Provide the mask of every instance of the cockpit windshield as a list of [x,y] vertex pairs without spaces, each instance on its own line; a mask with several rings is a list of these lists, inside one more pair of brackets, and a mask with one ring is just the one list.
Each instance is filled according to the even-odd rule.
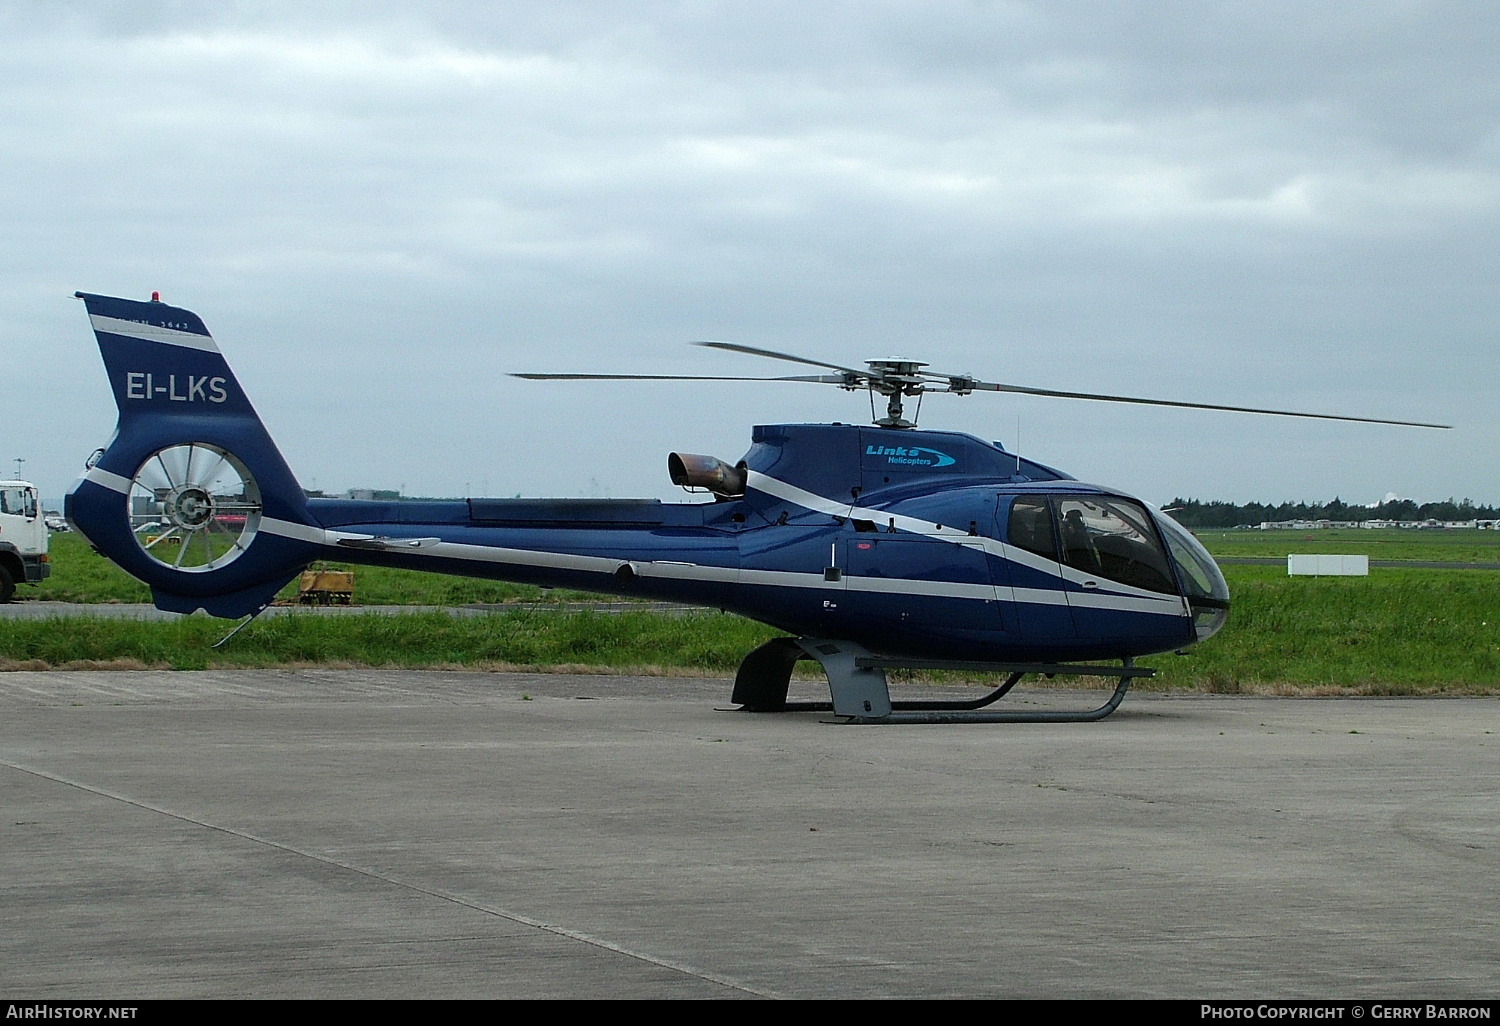
[[1207,550],[1185,529],[1160,510],[1117,495],[1020,495],[1012,502],[1006,540],[1018,547],[1104,579],[1160,593],[1186,597],[1200,641],[1219,631],[1228,618],[1229,594],[1226,582]]
[[1176,595],[1179,589],[1148,512],[1131,499],[1090,494],[1086,495],[1020,496],[1012,504],[1007,537],[1014,545],[1098,577],[1155,592]]
[[1229,604],[1229,591],[1223,575],[1205,548],[1191,534],[1168,515],[1153,508],[1159,526],[1174,560],[1179,568],[1188,601],[1195,615],[1194,622],[1200,641],[1218,632],[1227,620]]
[[1061,496],[1056,499],[1061,530],[1063,561],[1077,569],[1121,583],[1160,593],[1174,594],[1178,591],[1165,556],[1151,528],[1145,511],[1129,501],[1099,496]]

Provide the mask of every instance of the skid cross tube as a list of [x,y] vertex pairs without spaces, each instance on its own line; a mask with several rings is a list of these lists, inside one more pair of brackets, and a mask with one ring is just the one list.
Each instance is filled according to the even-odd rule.
[[[1114,713],[1135,678],[1154,676],[1154,669],[1135,666],[1131,657],[1123,658],[1120,666],[1049,663],[1007,663],[886,657],[873,655],[855,643],[828,639],[775,638],[748,654],[738,670],[732,701],[745,711],[760,712],[786,711],[833,712],[857,723],[1086,722],[1100,720]],[[1097,676],[1118,678],[1115,690],[1104,704],[1092,710],[1017,710],[981,711],[1007,694],[1025,676],[1034,674],[1049,676]],[[1007,674],[1004,684],[973,700],[890,700],[884,670],[893,668],[950,670]],[[792,671],[797,660],[814,659],[825,668],[833,702],[786,701]]]

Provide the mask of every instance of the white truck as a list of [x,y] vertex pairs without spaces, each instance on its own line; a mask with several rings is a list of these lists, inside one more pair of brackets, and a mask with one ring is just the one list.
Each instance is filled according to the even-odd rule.
[[50,558],[48,554],[48,529],[43,517],[36,488],[30,482],[3,479],[0,483],[0,603],[12,601],[18,583],[38,583],[51,574]]

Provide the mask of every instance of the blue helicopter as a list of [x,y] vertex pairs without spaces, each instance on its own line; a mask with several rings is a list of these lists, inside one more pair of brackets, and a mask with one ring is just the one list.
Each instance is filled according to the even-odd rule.
[[[871,424],[757,425],[747,454],[733,465],[709,456],[672,452],[667,466],[672,482],[711,496],[709,501],[478,498],[397,502],[308,497],[294,477],[200,317],[165,303],[78,293],[90,317],[118,408],[118,427],[66,497],[67,520],[102,553],[149,586],[159,609],[253,619],[292,578],[318,559],[432,571],[715,607],[771,625],[786,633],[745,656],[731,700],[746,711],[814,709],[869,722],[1090,720],[1112,714],[1133,680],[1153,673],[1135,659],[1200,643],[1224,627],[1230,608],[1229,588],[1212,558],[1193,536],[1160,510],[1116,490],[1090,485],[968,434],[920,429],[905,416],[904,401],[935,390],[960,395],[986,391],[1430,427],[1438,425],[1037,389],[933,372],[918,360],[888,359],[853,368],[728,342],[701,345],[816,367],[825,373],[767,378],[625,374],[518,374],[543,380],[767,380],[824,383],[885,398],[887,410]],[[1118,683],[1098,709],[996,711],[989,707],[1028,674],[1108,676]],[[1003,673],[1005,682],[979,698],[959,701],[891,701],[884,671],[900,666]],[[792,669],[802,658],[819,661],[828,676],[832,703],[787,702]]]

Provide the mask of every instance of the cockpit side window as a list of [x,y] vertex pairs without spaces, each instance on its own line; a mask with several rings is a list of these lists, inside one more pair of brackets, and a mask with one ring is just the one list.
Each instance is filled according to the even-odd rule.
[[1052,560],[1058,560],[1058,555],[1053,530],[1051,509],[1047,499],[1042,496],[1022,496],[1015,499],[1011,507],[1007,536],[1012,545]]
[[1126,500],[1093,496],[1065,496],[1057,499],[1063,549],[1063,561],[1074,568],[1121,583],[1160,593],[1176,594],[1178,589],[1164,550],[1145,510]]

